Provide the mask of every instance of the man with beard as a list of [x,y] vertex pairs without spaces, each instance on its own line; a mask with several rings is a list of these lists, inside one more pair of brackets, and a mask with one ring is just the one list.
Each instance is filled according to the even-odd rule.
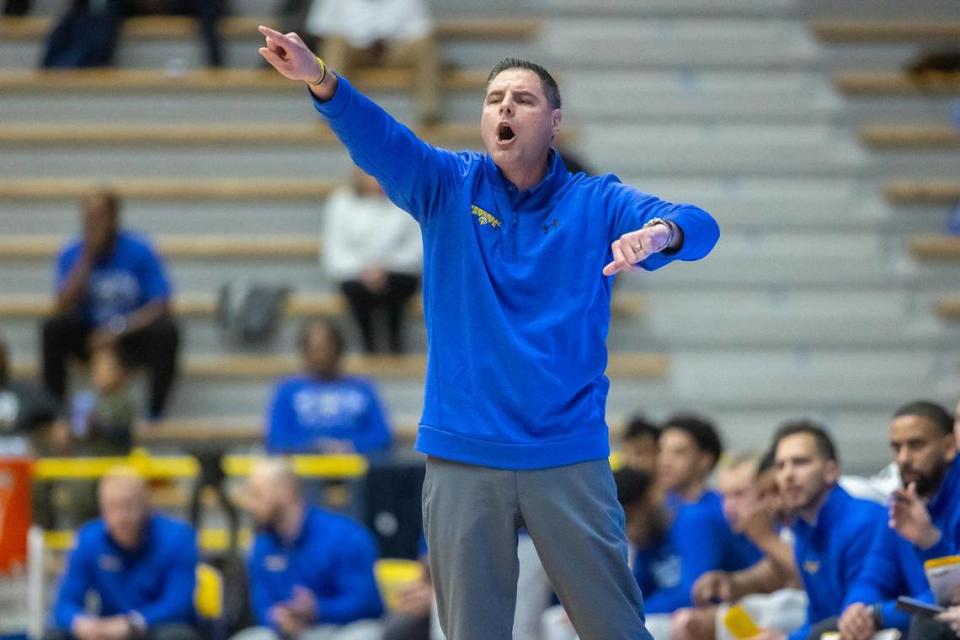
[[359,524],[345,517],[306,505],[299,480],[288,463],[280,459],[268,459],[256,463],[247,484],[247,507],[258,529],[248,561],[248,575],[253,613],[259,626],[247,629],[234,636],[234,640],[276,640],[280,638],[300,640],[379,640],[382,631],[375,619],[382,615],[383,608],[374,573],[377,550],[372,534]]
[[784,631],[765,629],[754,640],[803,640],[820,637],[811,627],[840,613],[842,601],[862,570],[865,557],[876,531],[884,526],[885,514],[881,505],[852,497],[838,485],[839,465],[833,441],[822,427],[808,420],[786,423],[777,433],[774,444],[777,480],[784,506],[793,516],[791,527],[795,539],[794,548],[795,561],[808,597],[807,623],[788,636]]
[[957,460],[952,418],[945,408],[932,402],[917,401],[898,408],[890,425],[891,448],[905,488],[894,493],[890,506],[889,523],[877,536],[871,549],[862,574],[848,595],[845,610],[837,625],[845,640],[868,640],[879,629],[895,627],[905,632],[911,623],[908,615],[896,609],[896,597],[907,595],[933,601],[923,567],[924,560],[956,553],[960,526],[960,464]]

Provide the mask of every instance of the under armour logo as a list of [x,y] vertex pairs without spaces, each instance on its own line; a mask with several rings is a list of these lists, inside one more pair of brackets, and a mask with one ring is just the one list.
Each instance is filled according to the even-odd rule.
[[547,233],[551,230],[559,227],[559,222],[557,219],[553,219],[550,223],[542,225],[542,229],[545,235]]

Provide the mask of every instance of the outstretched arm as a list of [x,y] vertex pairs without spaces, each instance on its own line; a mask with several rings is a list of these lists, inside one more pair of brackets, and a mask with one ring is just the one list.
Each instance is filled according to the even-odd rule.
[[390,199],[423,224],[433,213],[446,210],[444,197],[455,192],[454,188],[466,170],[463,155],[436,148],[422,141],[411,131],[358,91],[345,78],[339,78],[333,70],[328,70],[295,33],[283,34],[261,25],[260,30],[266,39],[266,46],[260,49],[260,54],[285,77],[307,83],[314,98],[315,107],[326,119],[333,132],[346,147],[355,163],[363,170],[377,179]]

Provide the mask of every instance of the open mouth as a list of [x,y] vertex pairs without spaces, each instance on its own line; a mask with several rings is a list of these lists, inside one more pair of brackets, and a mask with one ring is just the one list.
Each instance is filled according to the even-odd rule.
[[497,141],[503,143],[509,142],[515,138],[515,134],[511,126],[505,123],[501,123],[498,127],[497,132]]

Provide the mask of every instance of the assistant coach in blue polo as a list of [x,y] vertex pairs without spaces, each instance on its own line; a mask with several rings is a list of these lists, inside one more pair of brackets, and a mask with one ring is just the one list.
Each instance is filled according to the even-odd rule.
[[423,295],[428,344],[425,401],[415,448],[428,456],[423,498],[425,529],[441,624],[448,640],[509,640],[516,598],[518,529],[525,527],[535,544],[549,578],[582,640],[647,640],[641,595],[628,567],[624,521],[608,462],[609,440],[604,410],[609,383],[605,375],[612,275],[635,265],[651,271],[677,260],[698,260],[709,254],[720,234],[715,220],[699,207],[669,203],[626,185],[613,175],[594,177],[569,173],[552,145],[562,125],[561,98],[555,81],[545,69],[527,61],[507,59],[494,66],[485,90],[480,127],[486,153],[446,151],[423,142],[316,57],[297,36],[260,27],[267,43],[259,52],[286,78],[306,82],[315,106],[359,167],[376,178],[392,201],[420,223],[424,247]]

